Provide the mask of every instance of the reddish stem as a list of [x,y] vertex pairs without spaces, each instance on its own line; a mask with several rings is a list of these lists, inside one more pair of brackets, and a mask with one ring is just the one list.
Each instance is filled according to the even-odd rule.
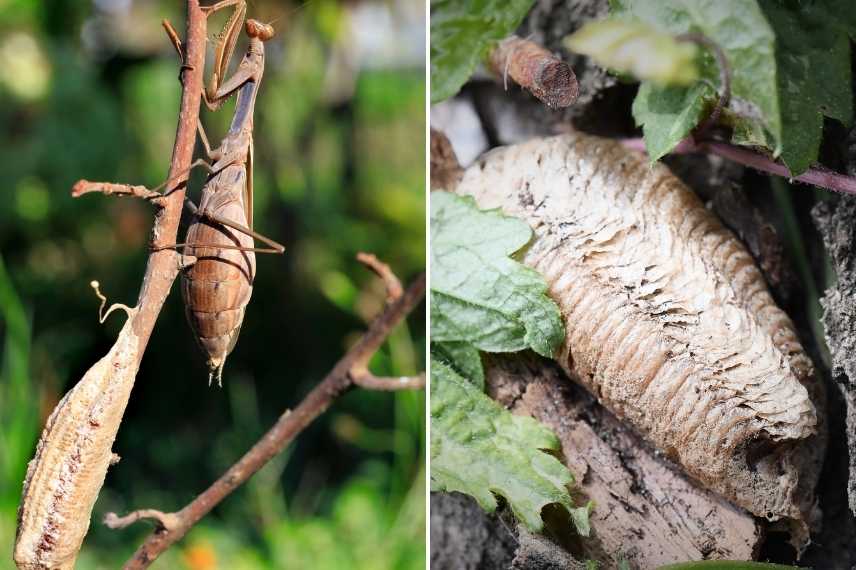
[[[672,150],[671,154],[683,154],[701,152],[712,153],[757,170],[838,192],[856,195],[856,177],[849,176],[831,171],[821,166],[817,165],[797,176],[793,176],[788,168],[783,164],[761,153],[730,144],[714,141],[695,143],[690,139],[684,139]],[[640,138],[622,140],[622,144],[628,149],[646,152],[644,140]]]

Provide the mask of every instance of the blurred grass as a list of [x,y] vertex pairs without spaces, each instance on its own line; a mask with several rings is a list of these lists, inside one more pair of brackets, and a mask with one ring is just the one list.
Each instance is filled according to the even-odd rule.
[[8,536],[9,531],[14,532],[14,517],[5,516],[16,511],[20,490],[13,482],[22,481],[35,443],[39,420],[36,402],[31,393],[29,366],[31,333],[27,315],[0,255],[0,313],[4,327],[5,342],[3,349],[0,374],[0,452],[0,511],[4,514],[0,523],[0,536]]
[[[371,251],[390,264],[405,282],[425,267],[424,166],[425,98],[423,61],[397,61],[395,42],[375,53],[357,43],[361,33],[377,44],[391,33],[399,39],[426,10],[421,0],[345,3],[317,0],[305,3],[253,1],[247,15],[274,22],[279,34],[269,45],[267,67],[256,109],[255,228],[287,245],[285,257],[259,256],[254,293],[237,347],[226,364],[223,390],[207,389],[205,367],[186,325],[179,295],[173,292],[159,318],[114,448],[123,460],[109,472],[77,567],[82,569],[117,568],[151,529],[144,524],[111,532],[98,523],[105,512],[147,507],[172,510],[186,503],[240,456],[280,415],[318,382],[383,305],[383,286],[353,258],[357,251]],[[166,173],[174,134],[179,92],[177,58],[160,30],[160,17],[169,17],[182,29],[179,4],[163,1],[37,2],[33,0],[0,0],[0,165],[8,191],[0,215],[0,331],[3,347],[0,381],[0,569],[9,567],[21,482],[41,426],[56,402],[111,345],[122,317],[97,324],[97,302],[87,284],[95,277],[111,302],[134,302],[143,272],[152,213],[146,203],[93,196],[72,200],[68,189],[79,178],[157,185]],[[338,568],[405,569],[425,567],[424,393],[350,392],[282,454],[222,504],[154,567],[200,570],[218,568]],[[424,369],[424,308],[420,308],[389,340],[370,365],[378,375],[407,375]],[[217,113],[202,113],[209,135],[216,140],[225,132],[234,106],[230,103]],[[390,18],[354,18],[364,8],[390,14]],[[376,30],[354,30],[355,22],[377,22]],[[197,196],[203,173],[192,178],[191,196]]]

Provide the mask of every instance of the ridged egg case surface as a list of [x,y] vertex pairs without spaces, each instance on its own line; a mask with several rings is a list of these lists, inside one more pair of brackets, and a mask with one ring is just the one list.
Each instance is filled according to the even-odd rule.
[[756,264],[742,244],[669,170],[623,148],[619,143],[576,133],[492,150],[467,169],[456,192],[473,196],[481,208],[498,208],[529,223],[535,234],[522,260],[545,276],[551,297],[559,304],[567,329],[566,341],[556,357],[571,377],[584,385],[607,407],[642,433],[661,451],[699,481],[761,517],[803,520],[813,505],[812,495],[823,445],[817,405],[822,401],[810,361],[801,347],[791,320],[775,303]]

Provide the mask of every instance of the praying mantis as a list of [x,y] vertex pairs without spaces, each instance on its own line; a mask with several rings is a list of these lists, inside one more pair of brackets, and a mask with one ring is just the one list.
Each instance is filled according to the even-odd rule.
[[[255,253],[284,253],[282,245],[253,230],[253,115],[256,98],[264,70],[264,42],[272,38],[275,32],[270,25],[251,19],[244,20],[246,5],[245,0],[222,0],[204,9],[210,13],[232,6],[234,10],[216,44],[213,73],[208,87],[200,94],[209,109],[216,110],[231,96],[237,92],[236,106],[230,128],[219,147],[212,149],[202,125],[198,122],[198,131],[208,159],[196,159],[189,168],[203,166],[210,174],[204,186],[198,208],[187,198],[184,203],[193,216],[184,242],[161,247],[157,249],[184,249],[185,259],[196,259],[182,264],[181,288],[188,320],[199,345],[207,358],[210,385],[215,376],[222,386],[222,373],[226,358],[235,346],[251,294],[255,271]],[[152,199],[163,197],[157,190],[175,180],[168,180],[155,189],[108,183],[86,183],[108,193],[129,193]],[[234,73],[224,80],[243,23],[249,41],[246,52]],[[183,49],[178,35],[168,22],[163,22],[169,36],[183,62]],[[254,247],[255,238],[269,247]]]

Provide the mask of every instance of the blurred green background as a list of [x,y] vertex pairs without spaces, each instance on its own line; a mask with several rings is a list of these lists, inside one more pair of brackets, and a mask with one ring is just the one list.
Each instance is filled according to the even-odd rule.
[[[186,323],[176,286],[156,326],[114,448],[123,460],[109,470],[78,565],[82,569],[119,567],[152,528],[143,522],[121,531],[108,531],[99,521],[107,511],[123,512],[144,507],[173,510],[188,502],[246,450],[286,408],[295,406],[357,337],[383,304],[383,286],[353,259],[360,250],[376,253],[407,282],[424,268],[425,54],[424,0],[341,2],[318,0],[303,3],[254,0],[247,16],[274,23],[278,36],[268,44],[266,72],[256,110],[255,226],[287,247],[285,256],[259,256],[254,293],[237,346],[227,362],[222,389],[208,388],[206,368]],[[166,175],[176,125],[179,94],[177,59],[159,24],[165,16],[183,31],[183,1],[95,0],[68,1],[0,0],[0,172],[3,176],[0,241],[0,568],[10,567],[21,482],[43,422],[57,401],[111,345],[124,317],[117,313],[100,326],[90,280],[97,279],[110,302],[135,303],[143,272],[153,209],[137,200],[92,195],[73,200],[68,191],[78,178],[157,185]],[[352,391],[154,565],[158,568],[380,569],[425,567],[424,394]],[[377,374],[408,375],[424,370],[424,309],[423,305],[392,336],[371,365]],[[219,141],[231,117],[233,101],[217,113],[203,113],[209,136]],[[211,39],[225,21],[225,13],[209,24]],[[190,196],[197,196],[204,173],[194,175]]]

